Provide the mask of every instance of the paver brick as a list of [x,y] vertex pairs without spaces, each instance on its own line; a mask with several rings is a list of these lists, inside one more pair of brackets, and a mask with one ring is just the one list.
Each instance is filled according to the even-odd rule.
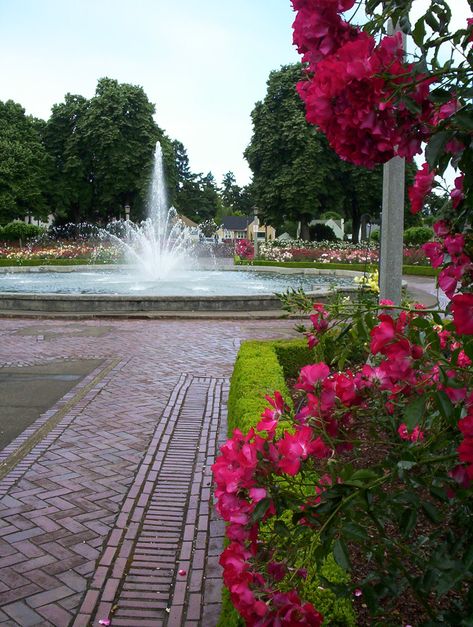
[[[45,422],[72,401],[62,420],[0,483],[0,567],[0,602],[13,608],[6,621],[9,626],[23,624],[12,614],[24,605],[29,612],[40,614],[40,624],[62,625],[67,618],[76,627],[88,625],[100,605],[101,588],[113,572],[122,579],[115,594],[153,591],[160,599],[154,627],[165,622],[172,624],[176,571],[182,565],[192,574],[189,562],[193,549],[204,550],[210,517],[206,501],[211,478],[207,467],[223,434],[215,424],[224,417],[229,376],[240,340],[246,337],[292,337],[292,322],[177,321],[39,321],[0,319],[0,365],[36,364],[59,359],[84,358],[102,359],[101,364],[38,420]],[[149,617],[136,615],[137,607],[132,607],[128,616],[114,615],[115,625],[149,625]],[[126,560],[106,558],[106,550],[122,542],[122,530],[127,530]],[[77,329],[105,328],[100,337],[75,333]],[[33,326],[42,328],[43,342],[36,341],[38,334],[17,334]],[[0,453],[0,460],[5,460],[18,444],[13,443]],[[91,385],[80,401],[73,405],[75,393]],[[135,562],[155,564],[152,570],[132,567]],[[67,595],[48,602],[56,589]],[[194,538],[195,523],[201,523],[201,536]],[[189,591],[186,587],[184,606],[189,603]],[[170,615],[164,612],[164,604],[169,603]],[[183,533],[187,544],[181,554]],[[149,531],[143,531],[147,515]],[[191,594],[200,594],[206,591],[193,589]],[[132,517],[137,526],[128,528]],[[205,593],[200,602],[206,606]],[[192,337],[192,343],[182,340]]]
[[17,602],[6,605],[2,608],[8,615],[12,619],[23,627],[27,627],[44,624],[43,617],[35,611],[30,608],[22,601],[17,601]]

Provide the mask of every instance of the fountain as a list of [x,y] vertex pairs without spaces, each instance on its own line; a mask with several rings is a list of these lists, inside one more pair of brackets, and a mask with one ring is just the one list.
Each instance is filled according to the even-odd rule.
[[135,268],[138,276],[160,281],[167,278],[174,270],[190,265],[192,252],[195,246],[195,239],[199,235],[192,232],[192,228],[186,226],[179,217],[175,208],[168,206],[164,173],[162,148],[158,141],[155,152],[153,172],[148,202],[148,216],[140,225],[127,220],[123,223],[122,233],[120,237],[107,233],[112,242],[124,251],[127,263]]
[[292,269],[215,267],[211,270],[200,269],[195,252],[199,242],[199,232],[183,224],[174,208],[168,208],[161,146],[157,143],[148,206],[148,216],[140,225],[128,220],[113,223],[112,227],[102,232],[105,239],[120,249],[126,261],[125,266],[69,266],[17,267],[0,270],[0,312],[21,311],[46,314],[54,312],[93,315],[159,315],[163,312],[239,312],[280,310],[280,299],[274,294],[292,288],[314,293],[320,301],[334,286],[351,292],[352,278],[337,276],[323,270],[296,270]]

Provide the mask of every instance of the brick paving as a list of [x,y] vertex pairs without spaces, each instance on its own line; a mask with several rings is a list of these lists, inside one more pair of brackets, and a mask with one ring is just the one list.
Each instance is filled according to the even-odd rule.
[[[41,417],[21,436],[0,453],[0,563],[0,625],[86,626],[110,616],[114,626],[200,625],[210,627],[217,622],[221,584],[218,560],[224,530],[212,511],[210,468],[219,442],[224,438],[228,381],[239,344],[246,338],[293,337],[293,321],[235,321],[109,320],[76,322],[3,319],[0,323],[0,366],[29,366],[59,359],[103,359],[102,363]],[[35,434],[45,435],[35,442]]]

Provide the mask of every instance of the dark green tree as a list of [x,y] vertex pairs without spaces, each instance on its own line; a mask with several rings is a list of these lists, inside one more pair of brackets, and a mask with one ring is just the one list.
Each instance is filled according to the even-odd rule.
[[[253,135],[245,154],[253,174],[252,194],[253,200],[267,222],[281,228],[286,223],[301,222],[301,236],[306,239],[310,236],[308,224],[322,213],[330,210],[339,212],[352,222],[353,240],[357,242],[361,216],[366,213],[373,219],[377,218],[381,210],[382,194],[382,167],[367,170],[342,161],[329,147],[325,137],[306,122],[303,104],[296,91],[296,84],[302,77],[304,67],[300,64],[292,64],[270,73],[265,100],[257,103],[252,113]],[[413,166],[408,166],[408,178],[412,177]]]
[[83,96],[66,94],[64,102],[53,106],[51,115],[45,127],[44,140],[46,148],[52,159],[52,174],[51,201],[58,222],[76,222],[87,221],[90,217],[93,198],[93,178],[91,174],[92,168],[91,164],[92,156],[83,133],[83,122],[88,106],[88,102]]
[[303,229],[303,237],[308,238],[308,223],[324,210],[332,207],[331,195],[333,172],[326,158],[323,139],[310,129],[305,121],[303,105],[296,92],[295,85],[301,77],[302,67],[299,63],[282,67],[280,70],[271,72],[267,84],[267,93],[263,101],[256,104],[252,112],[253,134],[251,141],[245,152],[245,156],[253,173],[253,189],[255,201],[264,220],[279,228],[287,220],[301,221]]
[[237,200],[235,204],[235,209],[243,215],[249,215],[253,212],[255,208],[255,204],[254,189],[251,183],[241,188],[240,187],[240,192]]
[[241,188],[237,185],[235,175],[230,171],[224,175],[220,191],[221,198],[223,203],[225,207],[233,211],[237,209],[239,198],[241,192]]
[[0,101],[0,223],[6,223],[14,219],[29,216],[40,219],[46,219],[49,212],[47,197],[47,191],[50,185],[50,160],[42,141],[42,135],[44,128],[44,121],[26,115],[22,106],[9,99],[6,103]]
[[175,160],[177,175],[177,191],[182,188],[183,183],[187,181],[192,180],[193,176],[190,168],[188,155],[183,143],[175,139],[172,143],[174,150]]
[[221,206],[221,201],[218,192],[215,180],[211,172],[206,175],[198,174],[193,176],[188,180],[184,181],[178,195],[177,204],[178,210],[184,215],[198,223],[208,220],[214,219]]
[[121,84],[109,78],[101,78],[98,83],[95,95],[89,102],[84,116],[79,125],[82,136],[88,147],[89,157],[87,164],[89,168],[88,177],[93,187],[92,219],[106,221],[123,213],[124,205],[129,204],[132,208],[132,218],[142,217],[151,174],[153,157],[157,140],[162,142],[165,160],[169,166],[173,156],[172,146],[165,146],[169,141],[153,119],[155,108],[141,87],[128,84]]

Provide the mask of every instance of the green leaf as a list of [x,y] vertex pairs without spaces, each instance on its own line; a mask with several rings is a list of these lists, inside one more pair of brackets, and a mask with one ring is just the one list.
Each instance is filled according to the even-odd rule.
[[367,539],[368,535],[366,529],[360,525],[353,522],[349,522],[343,526],[342,530],[343,536],[349,540],[359,541],[363,541]]
[[443,519],[441,512],[432,504],[428,502],[423,502],[422,507],[425,513],[430,520],[436,524],[439,524]]
[[274,524],[274,529],[275,533],[281,537],[286,537],[290,534],[289,530],[286,525],[283,521],[277,520]]
[[421,17],[416,23],[414,28],[412,34],[413,39],[417,46],[422,47],[423,45],[426,33],[425,26],[425,22],[424,17]]
[[452,95],[450,91],[441,88],[437,88],[430,92],[430,98],[437,104],[443,104],[450,101],[452,99]]
[[400,518],[399,525],[400,530],[403,535],[408,536],[414,527],[417,521],[417,509],[405,509]]
[[442,391],[434,393],[434,397],[438,406],[440,412],[445,419],[449,420],[452,416],[454,412],[454,407],[452,403],[446,393]]
[[378,6],[382,4],[382,0],[367,0],[366,5],[366,13],[372,13]]
[[434,32],[440,32],[440,24],[438,20],[433,14],[432,10],[430,8],[425,15],[425,20],[430,27]]
[[445,489],[444,489],[439,486],[431,485],[430,490],[431,495],[437,498],[443,502],[449,502],[449,499],[446,493]]
[[426,400],[425,396],[419,396],[411,401],[405,408],[403,414],[408,430],[410,431],[419,424],[425,411]]
[[462,109],[453,116],[452,121],[457,124],[463,129],[469,131],[473,130],[473,110],[466,110]]
[[426,160],[429,165],[430,170],[434,169],[438,162],[440,157],[443,153],[445,143],[447,142],[450,135],[447,131],[441,131],[434,134],[427,145],[425,152]]
[[336,562],[343,568],[348,571],[351,567],[349,555],[348,550],[345,544],[341,539],[337,539],[334,544],[333,551],[334,557]]
[[253,523],[257,522],[263,518],[271,502],[270,498],[266,497],[259,501],[256,506],[252,514],[251,519]]
[[363,487],[379,477],[377,473],[371,470],[367,469],[362,469],[356,471],[348,478],[344,481],[345,485],[351,485],[357,487]]

